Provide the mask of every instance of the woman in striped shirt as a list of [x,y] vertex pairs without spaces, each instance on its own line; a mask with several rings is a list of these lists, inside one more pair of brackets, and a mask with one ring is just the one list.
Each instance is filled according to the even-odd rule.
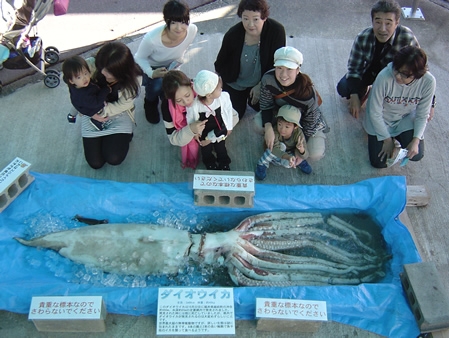
[[111,93],[107,96],[104,111],[108,117],[104,118],[97,114],[94,118],[101,122],[107,122],[104,130],[98,130],[89,122],[90,116],[82,116],[82,133],[84,151],[86,160],[93,169],[99,169],[106,163],[113,165],[120,165],[126,157],[129,149],[129,143],[132,138],[135,125],[134,116],[134,101],[139,92],[141,81],[141,69],[135,62],[132,53],[125,44],[118,42],[110,42],[103,46],[98,52],[95,58],[95,71],[93,77],[100,84],[108,84],[111,88]]

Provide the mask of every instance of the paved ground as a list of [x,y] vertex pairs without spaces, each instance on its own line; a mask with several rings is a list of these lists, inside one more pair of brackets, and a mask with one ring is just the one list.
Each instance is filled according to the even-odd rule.
[[[344,73],[348,54],[355,35],[370,24],[369,12],[373,0],[341,0],[337,2],[322,0],[301,0],[288,2],[271,0],[271,16],[284,24],[288,35],[287,44],[296,47],[303,52],[305,60],[302,70],[311,76],[323,97],[323,109],[332,131],[328,134],[326,157],[313,165],[314,173],[309,177],[293,171],[286,173],[272,168],[265,184],[323,184],[336,185],[347,184],[373,177],[389,175],[405,175],[410,185],[425,185],[431,196],[430,205],[422,208],[407,208],[417,246],[424,261],[434,261],[447,291],[449,287],[449,241],[447,207],[447,193],[449,189],[448,152],[447,148],[449,117],[445,111],[449,101],[446,94],[449,90],[449,65],[447,61],[449,22],[448,1],[420,1],[419,6],[425,17],[425,21],[402,20],[403,24],[411,28],[428,54],[430,70],[437,79],[437,100],[436,117],[428,126],[426,132],[426,155],[421,162],[379,171],[370,167],[367,156],[366,139],[359,120],[353,119],[346,111],[346,102],[337,95],[335,85]],[[17,155],[33,164],[32,170],[43,173],[57,173],[101,179],[144,183],[188,181],[193,173],[179,168],[179,150],[169,145],[162,125],[150,126],[143,118],[143,98],[139,97],[136,103],[137,121],[138,125],[127,160],[118,167],[107,166],[95,172],[84,161],[78,126],[66,123],[65,116],[70,107],[67,89],[63,84],[52,90],[44,86],[40,75],[25,76],[22,72],[1,70],[0,79],[5,85],[0,99],[0,165],[1,169]],[[61,17],[47,16],[38,26],[45,46],[54,45],[61,51],[61,58],[74,53],[93,54],[95,45],[108,40],[120,38],[135,51],[142,35],[150,25],[161,19],[160,9],[164,1],[98,1],[78,0],[71,3],[69,14]],[[187,55],[187,62],[182,69],[192,77],[201,69],[212,69],[224,31],[237,21],[236,10],[237,0],[218,0],[194,10],[191,20],[199,26],[199,33]],[[252,133],[253,114],[249,113],[239,124],[228,142],[233,170],[252,170],[261,152],[262,138]],[[154,318],[109,315],[106,334],[81,336],[134,337],[154,335]],[[32,323],[27,321],[26,316],[7,312],[0,312],[0,335],[7,337],[76,337],[70,334],[51,334],[37,333]],[[355,328],[328,322],[316,334],[294,335],[300,337],[375,337],[376,335]],[[238,321],[237,326],[237,337],[290,337],[290,334],[256,332],[254,321]],[[210,1],[187,1],[192,5],[201,5]],[[401,6],[411,7],[413,2],[403,0]],[[157,143],[160,147],[155,151],[146,146]],[[446,337],[448,332],[439,332],[434,337]]]

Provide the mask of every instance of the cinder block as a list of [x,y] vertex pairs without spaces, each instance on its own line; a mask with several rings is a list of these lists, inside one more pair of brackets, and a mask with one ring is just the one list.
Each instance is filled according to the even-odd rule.
[[101,296],[43,296],[32,298],[29,314],[29,319],[33,321],[37,330],[43,332],[105,332],[106,328],[105,321],[107,313],[103,300]]
[[230,192],[215,190],[194,190],[194,199],[195,205],[202,206],[210,206],[233,207],[239,207],[252,208],[254,205],[253,198],[254,200],[254,193],[244,192]]
[[232,171],[222,171],[200,170],[195,171],[193,186],[194,190],[194,204],[200,206],[214,206],[229,207],[250,208],[254,206],[254,172]]
[[421,262],[423,263],[408,264],[404,265],[404,273],[400,274],[402,285],[407,297],[415,318],[422,333],[442,330],[449,327],[449,298],[443,286],[436,268],[434,262]]
[[289,319],[291,320],[279,319],[266,318],[262,318],[257,320],[256,331],[283,332],[309,333],[314,333],[318,331],[321,325],[322,321],[297,320]]
[[430,200],[430,196],[425,186],[419,186],[407,185],[407,206],[427,206]]
[[16,198],[24,189],[34,181],[34,177],[29,174],[29,171],[31,164],[17,157],[0,172],[0,213]]

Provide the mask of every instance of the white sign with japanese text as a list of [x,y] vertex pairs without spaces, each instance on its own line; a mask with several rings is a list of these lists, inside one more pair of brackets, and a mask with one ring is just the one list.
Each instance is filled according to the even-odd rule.
[[102,308],[103,302],[101,296],[41,296],[32,298],[28,319],[35,320],[76,319],[102,319]]
[[256,300],[256,317],[259,318],[293,319],[303,320],[324,321],[328,320],[326,301],[315,301],[291,299],[280,299],[258,298]]
[[217,190],[236,191],[247,191],[254,192],[254,176],[236,175],[226,175],[194,174],[193,189]]
[[157,335],[202,335],[235,334],[234,296],[233,298],[233,288],[159,288],[158,297],[157,322]]

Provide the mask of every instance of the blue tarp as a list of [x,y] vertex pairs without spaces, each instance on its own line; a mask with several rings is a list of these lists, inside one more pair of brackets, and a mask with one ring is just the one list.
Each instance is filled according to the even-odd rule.
[[71,219],[76,214],[94,218],[108,219],[110,223],[143,222],[157,222],[160,217],[176,216],[177,222],[182,215],[188,226],[209,216],[230,214],[230,217],[220,217],[221,222],[233,222],[226,225],[226,230],[235,227],[248,213],[255,214],[270,211],[294,211],[341,210],[357,213],[368,213],[382,228],[382,234],[392,255],[390,276],[380,283],[350,286],[300,287],[272,288],[266,287],[234,287],[236,319],[253,319],[255,315],[255,297],[272,298],[289,298],[326,301],[330,320],[354,326],[386,336],[401,337],[413,337],[419,335],[419,330],[402,289],[399,276],[405,264],[419,262],[420,258],[409,232],[398,218],[406,204],[406,183],[404,177],[385,177],[366,180],[352,185],[336,186],[293,186],[257,184],[253,209],[244,209],[194,206],[192,185],[188,183],[168,184],[142,184],[102,181],[69,176],[32,173],[36,180],[12,202],[0,215],[0,309],[21,313],[28,313],[32,296],[53,295],[103,295],[108,312],[133,315],[155,315],[157,308],[157,287],[110,287],[66,281],[67,270],[61,273],[41,262],[47,250],[26,247],[15,241],[13,237],[32,237],[36,234],[34,218],[49,215],[46,219],[54,220],[47,230],[54,226],[55,230],[66,220],[69,227],[73,227]]

